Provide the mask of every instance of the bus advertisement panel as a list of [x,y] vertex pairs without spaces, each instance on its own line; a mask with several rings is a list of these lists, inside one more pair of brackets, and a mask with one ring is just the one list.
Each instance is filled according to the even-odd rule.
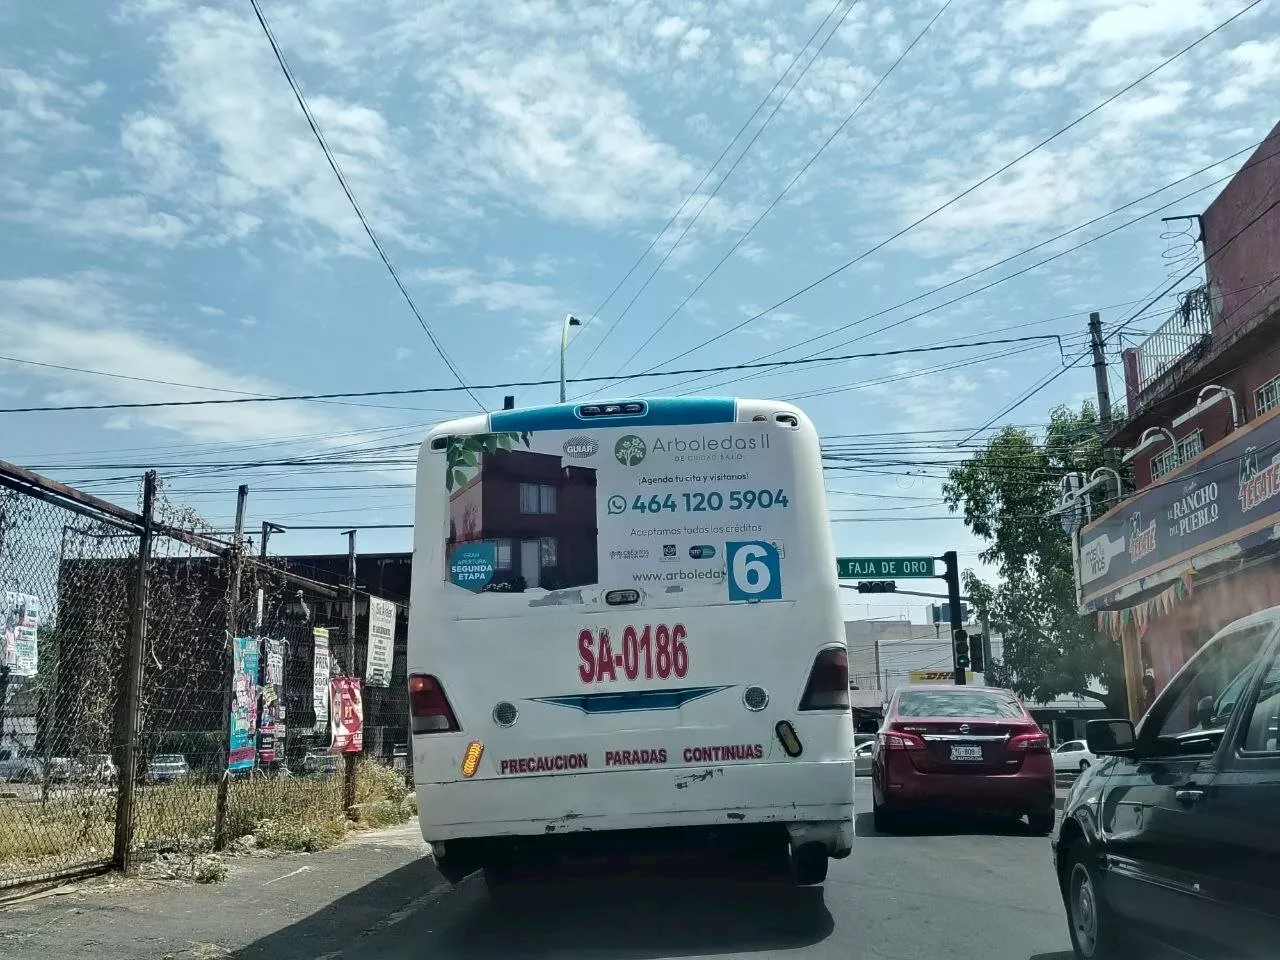
[[478,434],[452,437],[447,448],[444,483],[450,501],[443,578],[459,589],[448,593],[486,597],[547,591],[632,588],[650,595],[677,593],[681,603],[783,600],[786,596],[788,544],[794,540],[795,495],[793,458],[771,448],[780,438],[767,424],[747,422],[651,428],[558,430]]

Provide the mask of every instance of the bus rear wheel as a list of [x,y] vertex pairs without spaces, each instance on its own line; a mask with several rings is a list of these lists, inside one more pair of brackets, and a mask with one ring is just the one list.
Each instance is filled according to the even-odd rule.
[[820,843],[807,843],[791,849],[790,858],[791,876],[797,886],[811,886],[823,883],[827,877],[829,862],[826,848]]

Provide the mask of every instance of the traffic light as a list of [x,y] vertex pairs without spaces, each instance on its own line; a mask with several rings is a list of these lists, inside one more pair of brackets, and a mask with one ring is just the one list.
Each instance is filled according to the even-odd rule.
[[971,667],[969,639],[965,630],[959,629],[953,633],[954,662],[956,669],[967,671]]
[[858,593],[891,593],[896,592],[896,582],[892,581],[859,581],[856,588]]
[[984,639],[982,635],[978,634],[970,637],[971,648],[970,652],[971,668],[974,672],[980,673],[984,672],[984,652],[983,643]]

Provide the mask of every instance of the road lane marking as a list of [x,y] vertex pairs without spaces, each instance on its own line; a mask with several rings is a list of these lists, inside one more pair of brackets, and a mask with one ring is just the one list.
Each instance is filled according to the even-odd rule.
[[297,875],[303,872],[310,870],[311,866],[303,866],[291,872],[282,876],[266,882],[262,885],[270,885]]

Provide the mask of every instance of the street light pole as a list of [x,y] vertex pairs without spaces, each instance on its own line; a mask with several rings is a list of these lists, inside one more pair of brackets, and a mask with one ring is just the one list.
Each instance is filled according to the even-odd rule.
[[562,337],[560,353],[560,381],[559,400],[563,403],[566,399],[566,358],[569,328],[576,326],[581,326],[579,319],[567,313],[562,329]]

